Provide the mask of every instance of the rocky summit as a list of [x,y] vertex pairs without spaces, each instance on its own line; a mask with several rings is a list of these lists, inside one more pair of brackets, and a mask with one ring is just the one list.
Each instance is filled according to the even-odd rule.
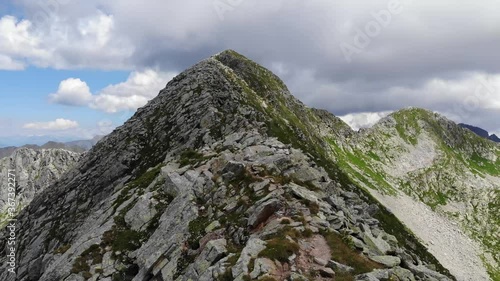
[[[9,229],[1,232],[0,280],[104,280],[108,281],[123,280],[361,280],[489,280],[483,262],[468,264],[469,257],[457,257],[454,265],[437,255],[405,216],[422,217],[419,209],[408,209],[406,213],[388,203],[388,197],[407,200],[427,211],[425,219],[452,222],[445,214],[464,195],[468,201],[473,194],[498,190],[495,179],[499,161],[498,146],[474,143],[480,138],[434,116],[439,125],[419,122],[420,117],[399,121],[397,115],[385,120],[371,131],[356,133],[338,118],[325,111],[308,108],[292,96],[282,81],[271,72],[233,51],[224,51],[197,64],[177,76],[152,100],[123,125],[101,140],[56,182],[38,194],[17,217],[16,276],[8,272],[7,255]],[[422,188],[414,178],[432,177],[421,172],[442,154],[432,145],[438,138],[444,142],[445,158],[455,164],[466,163],[471,173],[461,174],[446,183],[442,179],[446,174],[435,172],[433,181]],[[484,213],[468,209],[468,204],[455,223],[468,224]],[[473,205],[481,209],[498,208],[498,202],[485,200],[482,194]],[[367,161],[365,157],[380,158],[380,163]],[[465,249],[463,255],[479,255]],[[380,142],[378,136],[387,136],[388,141]],[[417,226],[425,229],[426,223]]]

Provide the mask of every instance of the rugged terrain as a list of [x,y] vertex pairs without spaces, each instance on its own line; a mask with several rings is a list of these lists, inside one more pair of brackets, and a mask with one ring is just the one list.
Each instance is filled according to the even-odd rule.
[[[358,163],[356,157],[346,161],[348,156],[362,150],[369,137],[362,138],[339,119],[325,111],[308,108],[293,97],[280,79],[267,70],[233,51],[226,51],[199,63],[177,76],[152,100],[123,125],[107,136],[81,158],[78,164],[53,185],[42,192],[18,215],[17,277],[6,271],[5,253],[1,253],[0,280],[312,280],[486,280],[479,264],[468,272],[446,270],[412,232],[401,223],[387,207],[381,204],[384,194],[395,194],[399,189],[387,180],[381,181],[371,168],[363,169],[349,163]],[[1,241],[3,250],[8,232],[4,229]],[[468,267],[467,261],[459,259],[457,266]],[[495,157],[484,152],[481,156]]]
[[[353,179],[380,199],[378,193],[393,195],[387,202],[393,203],[391,209],[399,218],[408,217],[408,222],[404,221],[415,232],[422,231],[421,238],[429,245],[431,252],[439,258],[447,268],[454,268],[458,271],[470,271],[483,260],[493,276],[498,276],[500,222],[499,208],[500,204],[500,145],[479,136],[436,113],[418,108],[408,108],[392,114],[371,128],[358,133],[347,146],[331,141],[340,163]],[[432,212],[446,217],[451,223],[446,229],[441,222],[438,226],[444,233],[437,232],[433,235],[429,235],[433,220],[425,220],[418,224],[410,222],[413,216],[420,216],[413,212],[409,218],[407,214],[410,207],[401,192],[412,197],[414,203],[425,203]],[[456,248],[451,244],[447,247],[443,247],[446,241],[460,240],[463,248]],[[467,267],[457,266],[458,262],[449,256],[464,259],[469,259]],[[467,252],[477,253],[478,258],[461,253],[464,247],[471,249]],[[456,234],[446,236],[448,230]],[[443,242],[437,242],[444,237],[448,238]],[[442,220],[438,215],[434,220]],[[468,241],[471,237],[475,242]],[[400,199],[402,204],[396,204]],[[416,204],[415,208],[422,209]]]
[[42,149],[20,148],[13,151],[12,155],[0,159],[0,181],[3,187],[0,191],[0,216],[1,220],[0,224],[4,226],[4,220],[7,215],[8,188],[2,184],[8,182],[8,170],[13,169],[17,170],[16,177],[18,187],[16,194],[17,211],[19,211],[31,202],[35,195],[39,193],[59,179],[65,172],[74,167],[80,158],[80,154],[61,149]]

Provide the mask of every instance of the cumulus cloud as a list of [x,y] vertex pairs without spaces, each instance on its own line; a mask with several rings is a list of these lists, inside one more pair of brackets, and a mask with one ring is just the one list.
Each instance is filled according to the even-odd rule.
[[0,20],[0,66],[10,61],[15,62],[15,69],[21,69],[31,65],[39,67],[50,67],[58,69],[96,68],[105,69],[127,69],[132,67],[128,62],[134,48],[121,36],[114,33],[114,17],[97,10],[92,14],[77,18],[72,21],[55,15],[47,18],[47,25],[35,25],[31,19],[19,19],[13,16],[3,16]]
[[392,111],[386,111],[384,112],[368,112],[348,114],[343,116],[339,116],[342,120],[348,124],[353,130],[358,130],[362,128],[369,128],[375,124],[381,119],[389,115]]
[[[48,57],[47,51],[41,48],[42,40],[38,37],[32,34],[31,35],[32,23],[28,20],[19,20],[12,16],[3,16],[0,20],[0,62],[9,63],[14,66],[15,69],[21,69],[25,67],[24,59],[29,59],[37,60]],[[30,61],[27,63],[32,63],[35,61]]]
[[23,128],[25,129],[46,130],[56,131],[63,130],[78,128],[79,124],[75,121],[70,120],[61,118],[59,118],[54,121],[44,122],[36,122],[24,124]]
[[137,71],[131,73],[126,81],[118,84],[108,86],[97,93],[93,95],[90,91],[89,87],[86,82],[72,78],[62,81],[57,92],[48,96],[52,102],[65,105],[86,106],[109,113],[115,113],[120,111],[133,110],[145,105],[148,101],[156,96],[160,90],[164,88],[168,81],[174,77],[176,73],[164,73],[149,69],[141,72]]
[[[116,1],[94,0],[74,2],[55,0],[59,5],[41,10],[39,1],[19,0],[18,4],[27,16],[22,20],[7,16],[0,21],[0,68],[16,69],[30,65],[59,68],[140,69],[151,68],[166,72],[177,72],[212,54],[228,48],[234,49],[279,72],[294,94],[311,106],[323,107],[340,116],[355,112],[377,112],[393,110],[408,106],[421,106],[449,114],[492,130],[498,130],[498,99],[488,98],[475,102],[474,110],[461,110],[464,101],[472,98],[477,75],[496,77],[500,74],[500,59],[497,48],[500,44],[500,19],[498,15],[499,1],[485,0],[457,5],[455,1],[443,0],[402,1],[404,7],[400,13],[393,13],[388,21],[380,24],[380,30],[368,36],[365,28],[378,19],[374,16],[389,9],[387,0],[328,0],[306,1],[291,0],[217,1],[130,0]],[[93,108],[111,112],[135,107],[151,97],[140,94],[124,96],[99,92],[100,101],[93,100]],[[343,43],[354,45],[361,35],[370,41],[347,61],[340,47]],[[214,2],[225,9],[215,9]]]
[[49,95],[50,102],[66,105],[79,106],[85,105],[92,99],[92,95],[90,89],[86,83],[79,79],[69,78],[70,79],[63,80],[60,84],[57,92]]

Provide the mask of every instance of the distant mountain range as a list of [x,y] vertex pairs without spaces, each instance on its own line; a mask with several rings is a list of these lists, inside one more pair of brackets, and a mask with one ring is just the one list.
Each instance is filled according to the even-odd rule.
[[49,141],[42,145],[31,144],[27,144],[19,147],[17,146],[11,146],[0,148],[0,159],[11,155],[15,151],[19,148],[23,147],[24,148],[30,148],[34,150],[47,149],[63,149],[77,153],[81,153],[87,151],[99,141],[103,136],[99,135],[89,140],[80,140],[67,142],[63,142]]
[[490,135],[489,132],[481,128],[466,124],[460,123],[459,125],[464,128],[466,128],[470,130],[476,134],[482,137],[498,143],[500,143],[500,138],[494,134]]

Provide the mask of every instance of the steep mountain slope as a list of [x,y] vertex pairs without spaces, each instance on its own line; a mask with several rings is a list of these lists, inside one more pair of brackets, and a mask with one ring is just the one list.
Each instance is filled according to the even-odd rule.
[[[16,178],[18,184],[18,188],[16,192],[16,209],[19,211],[31,202],[35,195],[55,182],[67,171],[74,166],[80,158],[80,154],[61,149],[47,149],[35,150],[28,148],[21,148],[16,150],[8,157],[0,159],[0,182],[4,183],[8,183],[8,169],[14,169],[17,171]],[[6,186],[5,188],[0,189],[0,216],[1,220],[0,225],[5,225],[4,219],[7,217],[8,190]]]
[[[334,141],[344,148],[355,134],[339,119],[324,111],[307,108],[290,94],[281,80],[269,71],[233,51],[226,51],[199,63],[174,78],[160,94],[137,112],[130,120],[102,140],[83,157],[76,167],[55,184],[38,195],[18,217],[17,278],[7,272],[5,239],[1,239],[1,280],[161,280],[334,280],[405,280],[451,280],[450,274],[400,222],[368,193],[354,184],[331,158],[335,155],[330,143]],[[6,238],[9,233],[5,229],[1,235]]]
[[[464,232],[470,237],[475,239],[480,245],[473,243],[469,246],[473,251],[478,251],[490,269],[492,276],[498,276],[499,249],[500,217],[499,213],[500,199],[500,147],[494,143],[482,138],[439,115],[422,109],[410,108],[395,113],[382,120],[372,128],[364,131],[348,146],[343,147],[335,145],[343,166],[358,183],[365,186],[375,195],[381,193],[396,195],[401,191],[415,200],[401,196],[391,197],[384,200],[381,196],[377,196],[381,201],[395,203],[399,197],[402,204],[392,204],[392,209],[401,219],[411,209],[407,204],[412,200],[416,209],[425,210],[431,217],[433,212],[443,215],[453,222],[446,228],[442,223],[435,226],[439,231],[430,236],[432,226],[430,220],[419,223],[412,221],[417,214],[402,220],[413,229],[428,244],[432,253],[436,255],[445,266],[453,249],[462,250],[451,243],[446,249],[439,241],[446,230],[450,230],[451,236],[467,245],[471,244],[459,232]],[[419,206],[417,202],[424,202],[431,209]],[[481,263],[476,259],[471,259],[470,263]],[[450,265],[457,262],[449,260]],[[442,218],[435,217],[436,222]]]

